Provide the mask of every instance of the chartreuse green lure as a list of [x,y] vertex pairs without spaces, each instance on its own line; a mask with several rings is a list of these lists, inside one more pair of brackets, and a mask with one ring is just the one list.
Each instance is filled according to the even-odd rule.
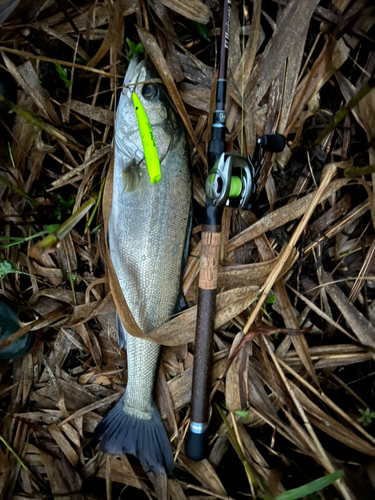
[[144,108],[138,96],[133,91],[132,97],[143,147],[146,164],[150,179],[151,184],[155,183],[157,184],[161,179],[161,174],[160,163],[156,146],[154,137],[151,126]]

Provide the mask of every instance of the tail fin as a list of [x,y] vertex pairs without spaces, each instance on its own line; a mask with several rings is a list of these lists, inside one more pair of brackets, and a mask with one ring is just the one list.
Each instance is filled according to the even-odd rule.
[[102,420],[95,429],[95,437],[101,440],[100,445],[101,450],[110,454],[131,454],[138,457],[147,472],[160,473],[172,473],[174,466],[173,456],[168,438],[160,417],[157,407],[154,404],[152,415],[150,419],[140,419],[126,413],[124,409],[123,396],[114,407]]

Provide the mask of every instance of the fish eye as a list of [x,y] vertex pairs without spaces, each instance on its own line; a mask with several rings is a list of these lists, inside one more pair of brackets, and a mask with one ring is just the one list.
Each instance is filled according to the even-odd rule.
[[142,89],[142,94],[145,99],[150,100],[157,96],[158,94],[158,86],[152,83],[148,83],[150,84],[145,84]]

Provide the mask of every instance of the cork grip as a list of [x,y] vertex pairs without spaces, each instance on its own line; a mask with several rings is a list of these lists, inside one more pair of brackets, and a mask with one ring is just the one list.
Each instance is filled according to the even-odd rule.
[[215,226],[203,225],[202,231],[201,244],[200,269],[199,280],[199,288],[206,290],[213,290],[217,288],[217,278],[219,261],[220,247],[220,234],[221,226]]

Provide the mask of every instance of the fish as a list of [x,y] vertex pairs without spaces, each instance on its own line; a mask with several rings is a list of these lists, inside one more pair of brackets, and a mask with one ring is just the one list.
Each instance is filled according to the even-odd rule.
[[[187,254],[191,221],[192,186],[189,165],[189,151],[183,124],[166,91],[151,61],[136,54],[129,64],[116,113],[114,146],[113,196],[108,228],[108,236],[110,255],[124,297],[135,320],[142,331],[147,334],[169,321],[174,314],[180,310],[183,299],[181,288],[182,273]],[[128,378],[125,394],[98,424],[95,434],[100,443],[100,449],[109,454],[130,454],[138,457],[146,471],[159,474],[172,473],[174,464],[172,450],[154,399],[154,388],[161,347],[154,342],[129,335],[117,315],[118,346],[127,350]],[[151,185],[132,99],[132,91],[137,94],[146,112],[152,130],[160,162],[161,180]]]

